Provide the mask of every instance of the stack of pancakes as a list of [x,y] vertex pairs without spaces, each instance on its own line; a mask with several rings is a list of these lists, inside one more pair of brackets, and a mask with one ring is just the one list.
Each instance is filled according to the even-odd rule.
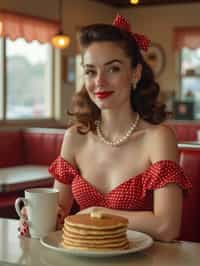
[[90,250],[88,249],[97,250],[117,250],[126,249],[129,247],[128,240],[126,234],[127,230],[128,220],[122,217],[108,214],[98,214],[92,213],[90,214],[85,214],[73,215],[66,217],[64,222],[63,233],[62,246],[65,248],[74,248],[83,249]]

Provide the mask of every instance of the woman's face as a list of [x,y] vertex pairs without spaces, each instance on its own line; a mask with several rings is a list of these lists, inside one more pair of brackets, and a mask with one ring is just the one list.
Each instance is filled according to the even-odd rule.
[[85,51],[83,58],[84,80],[86,89],[92,101],[101,109],[114,109],[120,107],[125,104],[129,104],[130,100],[130,94],[131,84],[134,78],[134,71],[131,66],[131,62],[129,57],[125,54],[124,50],[114,43],[110,42],[100,42],[102,43],[95,42],[88,47]]

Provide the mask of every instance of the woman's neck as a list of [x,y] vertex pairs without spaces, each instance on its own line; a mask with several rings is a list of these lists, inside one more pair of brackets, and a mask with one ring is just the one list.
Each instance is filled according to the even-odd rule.
[[103,110],[101,114],[101,129],[106,137],[113,140],[118,138],[125,134],[130,127],[132,123],[136,120],[137,114],[138,113],[134,113],[130,107],[128,110],[124,111],[119,109],[117,110],[110,110],[112,109],[107,110]]

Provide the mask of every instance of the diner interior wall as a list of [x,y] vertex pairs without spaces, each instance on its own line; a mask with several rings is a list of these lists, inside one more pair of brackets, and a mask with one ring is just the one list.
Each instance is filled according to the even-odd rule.
[[40,1],[36,0],[0,0],[0,8],[18,12],[31,15],[38,16],[50,19],[54,19],[58,18],[58,11],[56,14],[58,0],[44,0]]
[[176,90],[179,94],[179,76],[177,72],[178,66],[178,61],[175,52],[173,48],[173,29],[176,27],[200,26],[200,21],[199,17],[200,11],[200,3],[195,3],[191,4],[187,4],[156,6],[147,7],[129,8],[123,9],[121,13],[127,17],[130,21],[132,25],[132,29],[136,32],[144,33],[146,35],[154,42],[160,44],[163,48],[166,55],[166,64],[163,72],[158,79],[162,90],[167,91]]
[[[166,64],[163,72],[158,79],[162,90],[168,91],[173,90],[178,90],[179,82],[179,78],[177,74],[177,63],[175,59],[175,52],[173,49],[173,28],[180,26],[200,26],[199,14],[200,12],[200,4],[196,3],[191,4],[172,5],[130,8],[122,9],[121,8],[120,13],[128,18],[132,25],[132,29],[136,32],[140,32],[149,36],[152,41],[160,44],[164,49],[166,56]],[[74,56],[77,52],[76,34],[79,27],[91,23],[111,23],[119,9],[102,4],[94,1],[84,0],[75,0],[71,1],[67,0],[63,0],[63,26],[64,32],[68,34],[71,39],[71,43],[69,47],[61,52],[65,62],[69,56]],[[58,0],[45,0],[41,1],[29,0],[0,0],[0,8],[2,8],[51,19],[58,19]],[[60,111],[56,114],[62,114],[60,122],[65,123],[65,112],[69,104],[75,85],[68,82],[62,82]],[[62,62],[57,59],[57,63]],[[55,76],[59,77],[59,73]]]

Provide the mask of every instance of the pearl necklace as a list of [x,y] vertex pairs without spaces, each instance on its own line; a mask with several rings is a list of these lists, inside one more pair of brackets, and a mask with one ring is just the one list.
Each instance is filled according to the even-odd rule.
[[131,125],[126,134],[117,140],[115,141],[110,141],[106,139],[102,131],[101,127],[101,123],[98,119],[96,122],[96,128],[98,137],[103,141],[101,142],[103,142],[108,145],[114,146],[118,146],[122,144],[128,140],[132,134],[136,127],[139,121],[139,114],[137,114],[135,121],[131,123]]

